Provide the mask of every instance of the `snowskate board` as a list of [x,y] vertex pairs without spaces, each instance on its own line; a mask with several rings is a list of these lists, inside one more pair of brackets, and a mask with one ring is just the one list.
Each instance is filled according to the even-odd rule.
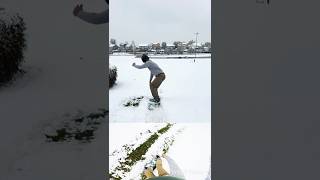
[[160,107],[160,102],[158,102],[153,99],[149,99],[148,106],[148,110],[153,110],[159,107]]

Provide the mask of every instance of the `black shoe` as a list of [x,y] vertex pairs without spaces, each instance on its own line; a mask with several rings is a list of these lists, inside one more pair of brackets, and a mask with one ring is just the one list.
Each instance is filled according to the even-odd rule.
[[154,99],[156,100],[155,101],[158,103],[160,102],[160,98],[158,97]]
[[150,99],[151,102],[159,103],[160,102],[160,98],[153,98],[155,99]]

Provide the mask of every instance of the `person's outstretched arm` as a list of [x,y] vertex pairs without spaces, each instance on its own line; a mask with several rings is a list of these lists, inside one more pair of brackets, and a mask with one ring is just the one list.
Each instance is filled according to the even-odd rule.
[[94,24],[101,24],[108,23],[109,21],[109,11],[107,10],[104,11],[99,13],[93,13],[82,11],[79,12],[78,15],[79,18],[89,23]]
[[108,9],[104,11],[99,13],[95,13],[87,12],[83,10],[83,5],[81,4],[76,6],[73,11],[73,14],[78,17],[84,21],[85,21],[92,24],[98,24],[109,23],[109,11]]
[[134,63],[133,62],[132,66],[138,69],[140,69],[147,68],[147,64],[145,63],[141,65],[137,65]]
[[[146,67],[148,67],[147,63],[145,63],[141,65],[137,65],[134,63],[133,62],[132,66],[138,69],[148,68]],[[149,81],[151,82],[153,77],[152,73],[150,73],[150,80]]]

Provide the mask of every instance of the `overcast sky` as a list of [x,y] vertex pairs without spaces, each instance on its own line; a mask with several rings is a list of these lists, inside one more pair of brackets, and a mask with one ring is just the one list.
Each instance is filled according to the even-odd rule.
[[127,41],[130,43],[134,40],[137,44],[155,42],[164,42],[171,43],[174,41],[187,41],[192,39],[195,40],[195,32],[199,32],[198,41],[201,42],[211,42],[211,0],[110,0],[110,15],[109,32],[110,38],[116,39],[117,43]]

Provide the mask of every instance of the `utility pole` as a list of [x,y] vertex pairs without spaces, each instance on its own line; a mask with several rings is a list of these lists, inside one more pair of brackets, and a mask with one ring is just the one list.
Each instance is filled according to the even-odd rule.
[[195,53],[195,57],[194,62],[195,62],[197,50],[197,38],[199,34],[198,32],[195,33],[196,37],[196,42]]
[[136,55],[136,49],[135,42],[133,40],[131,44],[132,46],[132,50],[134,55]]

